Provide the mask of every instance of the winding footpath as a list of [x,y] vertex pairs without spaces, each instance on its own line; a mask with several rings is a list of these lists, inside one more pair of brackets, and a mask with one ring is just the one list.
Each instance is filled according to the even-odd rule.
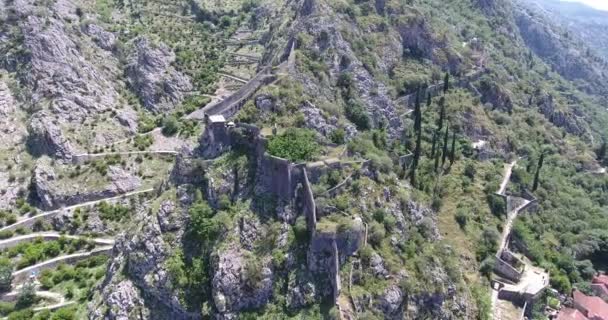
[[88,207],[93,206],[102,202],[106,202],[118,200],[130,197],[153,192],[156,189],[152,188],[143,190],[135,191],[123,194],[113,197],[96,200],[83,203],[62,208],[50,211],[37,215],[27,218],[21,217],[22,219],[13,224],[0,228],[0,232],[7,231],[13,231],[19,228],[30,227],[34,225],[38,221],[48,220],[52,218],[59,213],[65,211],[69,211],[84,207]]
[[17,285],[22,283],[28,279],[33,274],[38,274],[44,270],[56,268],[59,264],[73,264],[91,257],[102,255],[109,255],[114,245],[110,245],[94,249],[88,252],[77,253],[73,254],[60,256],[13,272],[13,285]]
[[[513,224],[519,213],[523,209],[531,202],[529,200],[523,199],[522,203],[513,209],[507,212],[507,219],[505,225],[504,225],[500,243],[496,255],[497,257],[507,246],[509,237],[512,230]],[[512,174],[513,169],[517,163],[517,159],[505,166],[505,170],[503,180],[500,185],[500,188],[497,193],[507,199],[507,211],[508,209],[508,196],[506,195],[506,191],[508,183]],[[495,288],[491,288],[491,294],[492,316],[494,320],[498,320],[501,318],[497,303],[499,290]]]
[[31,242],[41,238],[44,241],[50,241],[57,240],[63,238],[74,240],[86,240],[90,241],[94,244],[99,246],[103,246],[114,245],[114,239],[94,238],[89,238],[81,236],[67,235],[62,234],[55,232],[41,232],[39,233],[33,233],[14,237],[0,241],[0,250],[8,249],[16,246],[21,243]]
[[501,183],[500,188],[497,193],[501,195],[505,196],[506,188],[510,179],[511,174],[513,169],[517,162],[517,160],[514,161],[510,163],[511,164],[506,165],[505,170],[503,181]]

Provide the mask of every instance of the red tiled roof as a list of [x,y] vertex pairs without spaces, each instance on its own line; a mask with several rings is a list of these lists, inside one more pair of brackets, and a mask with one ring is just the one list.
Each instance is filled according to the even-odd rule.
[[592,281],[592,283],[593,283],[604,284],[602,285],[608,286],[608,275],[606,275],[602,274],[602,275],[595,276]]
[[562,309],[561,309],[556,319],[554,320],[588,320],[588,318],[583,315],[579,310],[568,308],[564,308]]
[[578,309],[590,319],[608,320],[608,304],[598,297],[592,296],[587,296],[579,291],[575,290],[573,293],[573,299]]

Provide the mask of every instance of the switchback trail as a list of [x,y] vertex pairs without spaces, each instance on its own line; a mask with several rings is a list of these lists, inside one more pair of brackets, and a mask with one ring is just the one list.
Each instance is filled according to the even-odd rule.
[[23,218],[15,223],[4,227],[0,228],[0,232],[7,231],[13,231],[18,228],[23,227],[31,227],[36,221],[50,219],[60,212],[65,211],[74,210],[78,208],[92,206],[100,203],[106,201],[111,201],[118,200],[129,197],[152,192],[156,189],[153,188],[143,190],[135,191],[127,193],[113,197],[96,200],[74,205],[50,211],[37,215],[27,218]]

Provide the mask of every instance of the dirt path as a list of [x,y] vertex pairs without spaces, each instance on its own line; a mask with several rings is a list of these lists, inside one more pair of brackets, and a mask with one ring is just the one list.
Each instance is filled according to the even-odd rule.
[[234,75],[222,72],[218,72],[218,75],[234,80],[238,82],[244,83],[245,84],[249,82],[249,80],[239,77],[238,77]]
[[177,151],[167,150],[155,150],[153,151],[133,151],[115,152],[93,153],[87,153],[75,155],[77,157],[87,156],[90,157],[102,157],[106,156],[123,155],[129,156],[127,155],[133,155],[156,154],[160,154],[177,155],[178,153]]
[[150,187],[149,189],[141,190],[127,193],[113,197],[96,200],[74,205],[51,211],[46,212],[32,217],[26,218],[23,217],[15,223],[11,225],[1,228],[0,232],[5,231],[13,231],[20,227],[30,227],[37,221],[50,219],[60,212],[74,210],[78,208],[92,206],[100,203],[106,201],[106,202],[111,201],[118,200],[129,197],[152,192],[156,189]]
[[99,255],[108,255],[114,246],[104,246],[88,252],[79,253],[61,256],[36,264],[17,271],[13,272],[13,285],[15,286],[20,284],[29,278],[33,274],[38,274],[44,270],[56,268],[59,264],[73,264],[91,257]]
[[[40,290],[34,292],[34,294],[39,298],[53,302],[51,305],[33,308],[35,312],[47,310],[54,310],[77,303],[74,301],[66,301],[65,297],[61,294],[55,292]],[[0,301],[9,302],[13,302],[17,300],[19,295],[19,290],[15,290],[4,294],[0,296]]]
[[35,233],[24,235],[14,237],[0,241],[0,250],[4,250],[16,246],[21,243],[33,241],[40,238],[45,241],[49,241],[56,240],[62,237],[69,239],[79,240],[80,239],[93,241],[92,242],[96,245],[104,246],[113,245],[115,241],[112,239],[94,238],[90,238],[78,236],[70,235],[63,235],[56,232],[41,232],[39,233]]
[[505,192],[512,173],[513,168],[516,164],[518,160],[516,160],[505,166],[505,171],[503,181],[501,182],[500,189],[496,192],[501,195],[505,195]]

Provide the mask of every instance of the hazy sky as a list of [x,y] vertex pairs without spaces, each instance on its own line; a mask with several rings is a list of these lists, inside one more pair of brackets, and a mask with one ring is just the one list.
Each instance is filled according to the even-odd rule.
[[569,1],[580,2],[588,5],[597,9],[605,10],[608,11],[608,0],[561,0],[564,1]]

